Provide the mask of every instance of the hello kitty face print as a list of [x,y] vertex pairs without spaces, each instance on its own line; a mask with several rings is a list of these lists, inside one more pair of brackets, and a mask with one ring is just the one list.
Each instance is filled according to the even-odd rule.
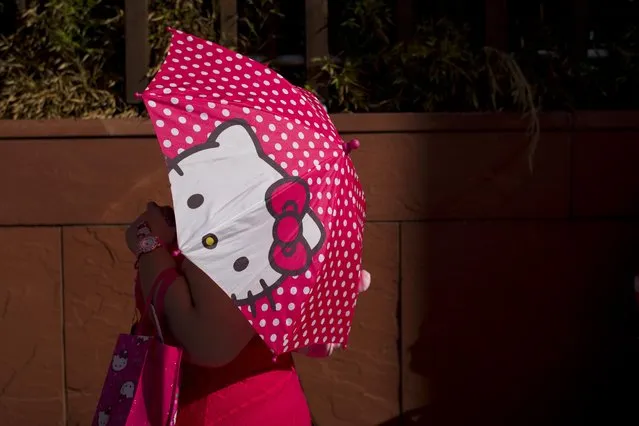
[[121,399],[132,399],[134,395],[135,389],[135,383],[132,381],[127,381],[121,385],[120,393]]
[[178,242],[184,255],[208,274],[236,303],[239,309],[271,350],[279,354],[317,343],[346,344],[358,295],[357,286],[361,274],[366,203],[362,187],[350,154],[357,144],[345,142],[320,101],[309,91],[291,84],[281,75],[262,64],[212,42],[172,28],[170,46],[163,64],[141,96],[146,106],[161,150],[167,161],[178,230]]
[[136,336],[136,341],[137,345],[141,345],[148,342],[151,338],[152,337],[146,336]]
[[108,426],[110,419],[110,414],[111,410],[109,409],[105,409],[107,410],[100,411],[98,414],[98,418],[97,423],[98,421],[98,426]]
[[112,370],[115,372],[119,372],[125,369],[127,365],[128,359],[128,355],[127,351],[123,351],[119,353],[118,353],[113,356],[112,363]]
[[180,380],[180,368],[182,357],[182,349],[163,344],[157,336],[144,336],[129,334],[120,334],[112,354],[100,396],[94,414],[91,426],[153,425],[163,425],[170,426],[175,424],[175,415],[177,411]]
[[303,274],[311,264],[314,255],[323,244],[325,232],[321,222],[310,208],[310,192],[306,181],[287,174],[281,167],[265,154],[254,131],[244,120],[234,119],[220,124],[204,143],[185,151],[168,161],[169,175],[173,197],[179,246],[183,253],[219,285],[239,306],[248,305],[254,314],[257,300],[264,299],[274,311],[275,305],[272,293],[288,277]]

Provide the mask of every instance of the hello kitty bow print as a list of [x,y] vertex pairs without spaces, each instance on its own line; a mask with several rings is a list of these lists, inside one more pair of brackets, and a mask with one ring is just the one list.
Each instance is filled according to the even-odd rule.
[[179,247],[183,254],[208,275],[228,294],[275,353],[287,352],[316,343],[346,343],[356,302],[361,263],[365,206],[363,192],[349,153],[355,143],[345,143],[339,136],[325,109],[310,92],[292,85],[280,75],[259,63],[222,47],[177,30],[172,30],[172,40],[165,62],[141,97],[146,105],[167,164],[175,213]]

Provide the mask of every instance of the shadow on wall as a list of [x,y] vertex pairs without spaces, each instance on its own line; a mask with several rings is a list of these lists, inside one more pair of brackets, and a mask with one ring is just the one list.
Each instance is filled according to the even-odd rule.
[[[639,352],[637,348],[637,322],[632,285],[639,239],[639,226],[631,220],[515,220],[441,220],[426,222],[403,222],[402,227],[402,310],[403,368],[402,393],[403,415],[382,425],[467,426],[473,424],[499,426],[615,424],[638,418],[636,403],[639,393]],[[445,178],[441,173],[431,177],[428,170],[441,171],[441,165],[431,165],[426,161],[426,189]],[[536,173],[544,173],[542,163]],[[442,157],[425,155],[425,159]]]

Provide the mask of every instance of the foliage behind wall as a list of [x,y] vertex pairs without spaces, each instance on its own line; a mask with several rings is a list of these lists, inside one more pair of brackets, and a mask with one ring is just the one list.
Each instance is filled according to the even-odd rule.
[[[482,46],[476,18],[464,13],[463,0],[428,2],[442,6],[434,9],[416,11],[414,30],[408,40],[399,41],[392,2],[385,0],[329,0],[330,58],[308,58],[318,65],[319,75],[305,76],[304,67],[290,68],[279,66],[278,71],[300,84],[313,79],[331,112],[473,111],[516,110],[533,115],[541,109],[603,108],[635,108],[638,104],[637,57],[639,36],[632,20],[613,31],[597,31],[605,36],[590,40],[587,47],[592,51],[606,51],[606,58],[574,57],[549,19],[540,19],[528,33],[515,35],[509,53]],[[48,0],[31,2],[28,9],[0,34],[0,118],[17,119],[42,118],[101,118],[144,115],[142,107],[127,105],[124,99],[124,33],[123,0]],[[239,36],[236,50],[261,57],[267,62],[282,54],[303,54],[303,8],[274,0],[239,0]],[[219,12],[206,0],[152,0],[150,4],[150,39],[149,76],[161,62],[168,40],[165,26],[174,26],[208,39],[225,42],[225,35],[220,33]],[[4,23],[15,10],[4,8],[0,13]],[[628,0],[609,0],[616,4]]]

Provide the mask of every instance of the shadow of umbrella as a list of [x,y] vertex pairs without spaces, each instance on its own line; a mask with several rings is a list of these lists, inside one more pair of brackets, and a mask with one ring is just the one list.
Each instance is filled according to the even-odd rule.
[[[403,413],[396,417],[379,424],[379,426],[433,426],[438,425],[445,426],[445,423],[436,423],[431,407],[426,405],[420,407],[404,411]],[[426,328],[423,322],[420,328],[420,337],[409,349],[409,361],[408,366],[411,371],[423,378],[422,384],[424,387],[424,395],[427,391],[427,360],[428,354],[426,340],[423,338]]]
[[427,405],[416,409],[405,412],[402,415],[382,423],[378,426],[425,426],[434,425],[432,419],[429,415],[429,411]]

